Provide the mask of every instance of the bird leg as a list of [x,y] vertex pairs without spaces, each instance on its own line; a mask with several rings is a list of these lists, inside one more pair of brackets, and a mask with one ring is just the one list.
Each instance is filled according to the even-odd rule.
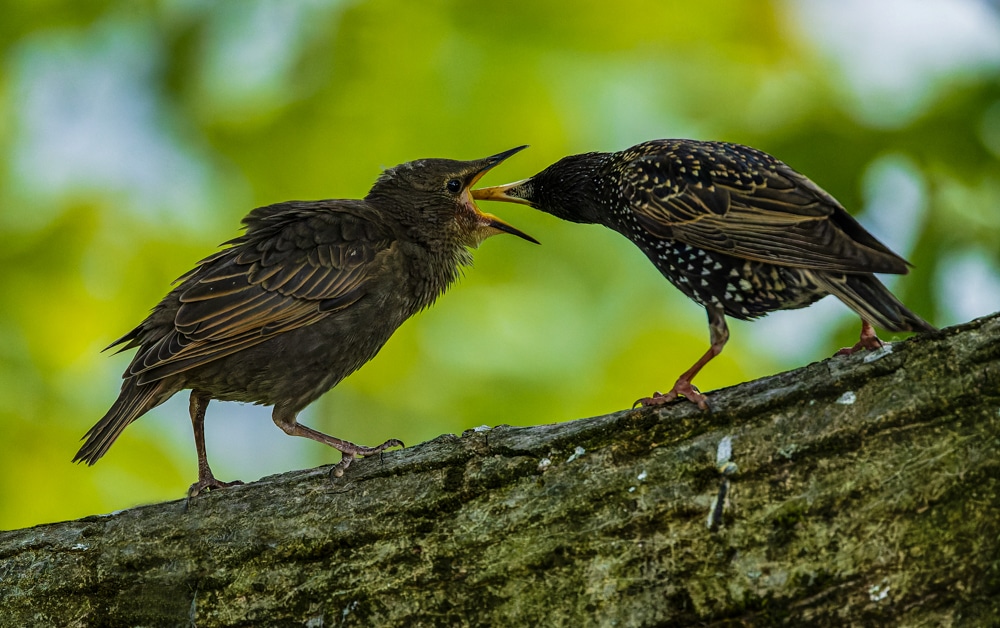
[[216,479],[211,470],[207,458],[204,433],[204,420],[207,408],[211,398],[209,394],[202,391],[192,390],[189,409],[193,427],[198,460],[199,479],[196,483],[192,484],[188,491],[188,499],[198,495],[202,490],[222,488],[244,484],[240,481],[223,482]]
[[343,453],[341,461],[331,471],[332,476],[337,477],[342,476],[344,472],[358,456],[370,456],[381,452],[391,447],[404,447],[403,443],[397,439],[390,439],[375,447],[370,447],[358,445],[351,442],[333,437],[303,425],[296,420],[296,412],[276,406],[271,416],[276,425],[289,435],[305,437],[330,446]]
[[707,363],[720,354],[729,337],[729,332],[725,319],[724,310],[718,308],[706,307],[709,320],[711,347],[695,364],[680,376],[670,391],[666,395],[655,391],[652,396],[637,400],[633,405],[651,406],[665,404],[672,401],[681,395],[698,406],[702,410],[708,410],[707,398],[692,384],[692,380]]
[[862,349],[875,350],[880,348],[885,345],[878,337],[872,325],[867,321],[862,318],[862,327],[859,342],[852,347],[847,348],[843,348],[836,352],[835,355],[850,355]]

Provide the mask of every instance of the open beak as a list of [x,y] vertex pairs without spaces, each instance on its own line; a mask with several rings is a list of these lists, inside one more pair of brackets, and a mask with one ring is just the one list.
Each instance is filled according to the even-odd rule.
[[508,233],[519,237],[535,244],[541,244],[537,240],[496,217],[490,214],[479,212],[479,227],[484,231],[484,238],[500,232]]
[[490,170],[506,159],[520,151],[528,147],[528,145],[522,145],[490,157],[485,158],[479,161],[481,168],[474,173],[467,186],[470,189]]
[[537,240],[512,226],[495,216],[481,212],[472,199],[484,198],[476,195],[483,190],[472,191],[471,188],[491,169],[509,157],[528,146],[520,146],[481,160],[482,167],[469,178],[466,188],[471,197],[469,203],[477,216],[478,220],[477,227],[481,240],[501,232],[511,234],[533,243],[540,244]]

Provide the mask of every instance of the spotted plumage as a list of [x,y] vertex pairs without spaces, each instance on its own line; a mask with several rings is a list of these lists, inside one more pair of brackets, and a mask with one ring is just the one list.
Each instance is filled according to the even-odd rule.
[[898,301],[872,273],[906,274],[909,264],[872,236],[831,196],[807,178],[767,153],[737,144],[674,139],[648,141],[616,153],[588,153],[566,157],[527,180],[474,191],[475,198],[524,203],[568,221],[601,224],[618,232],[638,246],[663,275],[689,298],[707,308],[712,345],[708,352],[677,380],[670,393],[639,400],[647,404],[662,403],[682,395],[706,408],[706,401],[690,381],[707,362],[720,353],[729,335],[724,316],[750,321],[771,311],[804,307],[832,293],[863,318],[862,339],[855,348],[880,346],[871,324],[893,331],[926,331],[934,328]]

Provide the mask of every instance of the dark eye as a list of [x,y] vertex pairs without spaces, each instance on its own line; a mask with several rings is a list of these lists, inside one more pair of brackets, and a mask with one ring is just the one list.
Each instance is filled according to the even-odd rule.
[[460,180],[456,179],[452,179],[447,182],[446,186],[449,192],[458,193],[462,188],[462,184]]

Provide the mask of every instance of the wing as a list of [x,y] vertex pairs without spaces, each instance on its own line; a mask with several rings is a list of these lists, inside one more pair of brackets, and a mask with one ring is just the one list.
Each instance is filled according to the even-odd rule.
[[642,227],[655,236],[678,240],[697,247],[756,261],[828,271],[906,273],[908,264],[870,234],[832,197],[807,178],[767,154],[745,146],[720,143],[669,142],[655,145],[646,144],[646,153],[636,157],[622,173],[624,195]]
[[[118,342],[130,341],[126,348],[137,344],[141,347],[123,377],[138,376],[140,384],[158,380],[232,354],[273,337],[313,323],[357,301],[366,293],[366,284],[380,268],[394,240],[390,231],[369,215],[364,203],[352,201],[320,201],[313,203],[284,203],[255,210],[245,220],[247,233],[227,243],[230,247],[202,261],[197,268],[178,280],[179,284],[160,306],[176,311],[166,328],[143,330],[141,326]],[[157,318],[156,310],[147,321]]]

